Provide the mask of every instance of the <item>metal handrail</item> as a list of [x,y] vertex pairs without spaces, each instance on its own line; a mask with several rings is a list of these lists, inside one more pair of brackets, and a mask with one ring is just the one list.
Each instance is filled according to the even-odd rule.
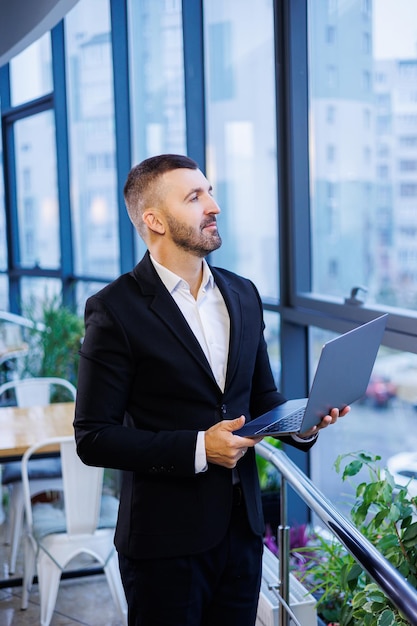
[[[281,474],[284,484],[284,502],[281,502],[281,520],[280,527],[284,537],[288,529],[286,521],[285,482],[286,480],[308,506],[311,510],[315,512],[328,528],[340,541],[354,558],[375,582],[390,600],[409,621],[411,626],[417,626],[417,590],[412,587],[392,565],[358,529],[338,511],[332,504],[318,489],[314,484],[283,451],[276,448],[266,442],[262,441],[256,445],[256,453],[274,465]],[[289,550],[288,541],[284,541],[284,551],[280,552],[280,579],[284,581],[288,580],[289,572]],[[282,596],[285,602],[289,604],[289,594],[288,585],[284,585]]]

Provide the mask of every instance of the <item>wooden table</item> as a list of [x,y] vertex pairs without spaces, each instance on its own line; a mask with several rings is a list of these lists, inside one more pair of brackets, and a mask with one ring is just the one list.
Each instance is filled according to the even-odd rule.
[[73,424],[75,405],[73,401],[63,403],[55,403],[44,406],[36,406],[24,408],[18,407],[6,407],[0,408],[0,463],[20,459],[26,450],[32,445],[47,438],[73,435]]
[[[64,403],[56,403],[44,406],[36,406],[24,408],[20,407],[0,407],[0,464],[9,461],[20,460],[25,452],[31,445],[48,438],[72,435],[74,433],[73,424],[75,405],[74,401]],[[22,580],[19,576],[4,579],[0,577],[0,588],[22,585]]]

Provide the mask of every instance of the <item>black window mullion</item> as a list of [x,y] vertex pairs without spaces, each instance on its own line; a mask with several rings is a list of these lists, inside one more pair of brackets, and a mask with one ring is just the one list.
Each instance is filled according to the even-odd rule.
[[64,304],[72,307],[75,306],[75,296],[72,282],[74,271],[70,192],[70,173],[68,127],[68,116],[66,96],[66,77],[64,23],[62,20],[51,32],[52,60],[52,67],[54,91],[54,104],[57,157],[57,172],[60,233],[61,266],[60,270],[62,279],[62,296]]
[[134,229],[126,211],[123,193],[123,187],[132,161],[130,110],[129,81],[129,60],[128,39],[127,0],[111,0],[110,4],[111,12],[111,21],[113,73],[115,119],[115,136],[117,179],[118,217],[119,227],[120,272],[128,272],[135,263],[135,248]]
[[21,313],[20,284],[19,277],[15,270],[20,266],[20,249],[18,231],[16,165],[13,121],[4,111],[9,111],[11,99],[10,94],[10,67],[8,63],[0,69],[0,94],[2,109],[2,130],[3,164],[5,211],[7,246],[7,257],[9,288],[9,308],[11,312]]
[[186,115],[187,155],[197,162],[202,171],[206,172],[206,146],[204,68],[204,40],[203,17],[203,0],[182,0],[183,41],[184,57],[185,103]]

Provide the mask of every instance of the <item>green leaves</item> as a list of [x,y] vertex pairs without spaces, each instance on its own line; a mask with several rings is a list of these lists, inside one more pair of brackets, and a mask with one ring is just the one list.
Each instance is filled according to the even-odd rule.
[[407,527],[403,534],[402,539],[403,543],[406,548],[414,548],[417,541],[417,522],[415,522]]
[[[361,451],[338,456],[335,463],[335,468],[338,473],[342,472],[342,480],[361,477],[355,491],[355,500],[351,510],[351,519],[358,529],[398,570],[412,586],[417,587],[417,520],[417,498],[410,498],[406,488],[395,484],[395,480],[387,469],[382,469],[379,464],[381,457]],[[318,610],[325,618],[331,614],[334,621],[339,621],[342,626],[407,626],[408,622],[404,619],[379,588],[353,559],[340,543],[319,537],[315,541],[314,554],[304,575],[305,585],[309,580],[316,591],[320,590],[321,596],[318,602]],[[368,475],[368,480],[363,479],[364,470]]]

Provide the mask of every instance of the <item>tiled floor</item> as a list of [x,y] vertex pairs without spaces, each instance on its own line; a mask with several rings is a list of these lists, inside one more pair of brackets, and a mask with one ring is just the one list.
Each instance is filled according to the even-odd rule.
[[[72,625],[95,626],[121,626],[121,622],[116,611],[105,576],[101,573],[91,576],[61,580],[57,601],[51,624],[51,626],[68,626]],[[39,595],[37,585],[33,585],[28,609],[23,612],[20,608],[22,590],[20,586],[13,586],[0,588],[0,626],[34,626],[40,623]],[[7,579],[7,569],[8,547],[4,545],[5,523],[0,525],[0,579]],[[22,555],[19,554],[16,576],[22,576]]]

